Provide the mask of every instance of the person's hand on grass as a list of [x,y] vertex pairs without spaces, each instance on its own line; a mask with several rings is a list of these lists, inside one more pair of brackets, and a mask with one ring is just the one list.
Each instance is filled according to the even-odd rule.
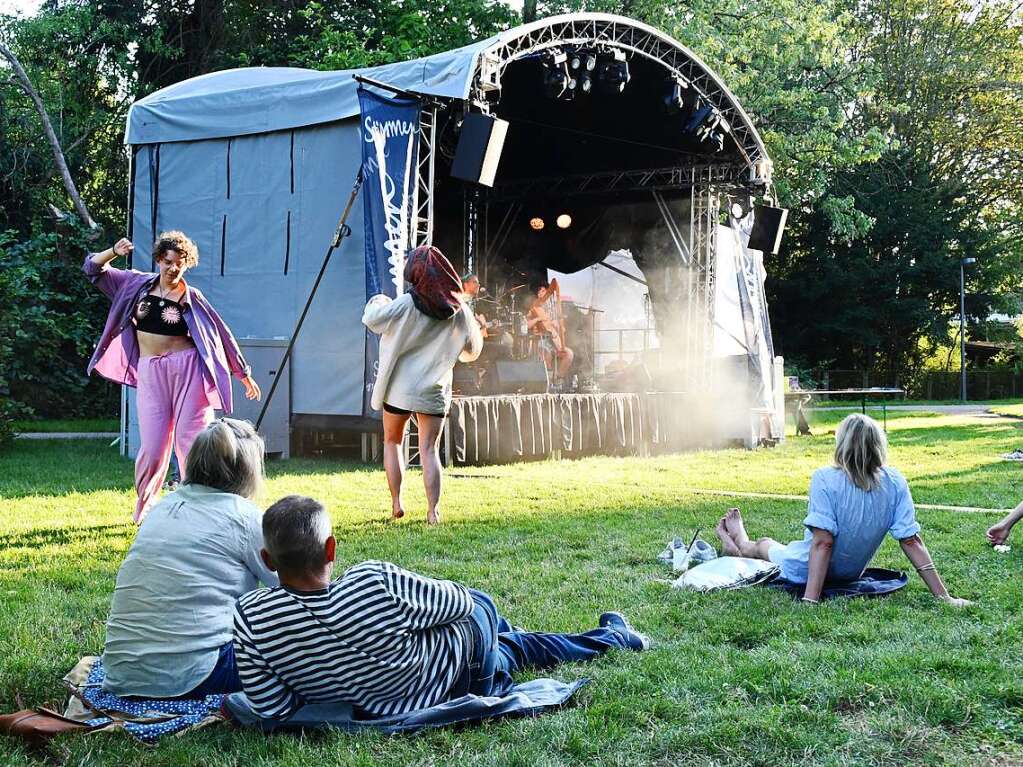
[[991,546],[1004,544],[1008,538],[1013,525],[1006,524],[1005,520],[1003,520],[987,529],[986,536]]
[[968,607],[974,604],[972,601],[961,598],[952,597],[951,595],[947,595],[941,598],[941,600],[954,607],[961,608]]

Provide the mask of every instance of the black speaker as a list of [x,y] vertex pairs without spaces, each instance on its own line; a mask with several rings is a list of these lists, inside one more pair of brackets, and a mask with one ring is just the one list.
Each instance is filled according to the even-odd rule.
[[451,175],[456,178],[483,185],[492,187],[494,182],[508,127],[508,122],[494,117],[477,113],[470,113],[465,116],[461,129],[452,165]]
[[754,208],[754,220],[749,242],[749,248],[761,251],[766,254],[776,255],[779,250],[788,212],[786,209],[757,205]]
[[541,360],[529,359],[527,360],[497,360],[491,374],[493,378],[492,385],[495,393],[509,394],[514,393],[546,393],[549,387],[547,371]]

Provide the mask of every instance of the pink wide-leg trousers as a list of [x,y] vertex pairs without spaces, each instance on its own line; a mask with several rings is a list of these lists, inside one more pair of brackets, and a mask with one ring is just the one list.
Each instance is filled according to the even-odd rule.
[[197,351],[193,348],[163,355],[142,357],[138,364],[137,406],[140,432],[140,447],[135,464],[135,485],[138,497],[134,518],[139,525],[158,494],[167,473],[173,448],[176,453],[182,480],[184,480],[188,453],[196,437],[213,419],[213,409],[208,400],[203,374],[203,363]]

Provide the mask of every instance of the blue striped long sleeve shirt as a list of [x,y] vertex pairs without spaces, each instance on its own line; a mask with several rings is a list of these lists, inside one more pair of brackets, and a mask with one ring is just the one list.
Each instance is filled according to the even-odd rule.
[[444,701],[467,661],[464,629],[455,624],[471,614],[474,604],[467,588],[454,582],[425,577],[386,562],[369,561],[353,566],[324,590],[303,593],[283,587],[256,590],[240,598],[235,611],[234,636],[237,667],[244,689],[255,712],[267,718],[286,718],[304,703],[347,702],[375,715],[409,712]]

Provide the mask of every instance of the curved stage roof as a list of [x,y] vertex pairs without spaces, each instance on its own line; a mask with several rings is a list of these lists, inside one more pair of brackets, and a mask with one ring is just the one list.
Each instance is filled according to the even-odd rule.
[[592,45],[623,49],[629,54],[660,62],[673,75],[686,79],[720,112],[745,161],[758,177],[769,174],[767,151],[753,123],[724,83],[697,55],[677,41],[640,22],[609,14],[579,13],[552,17],[523,25],[471,45],[416,60],[363,69],[323,72],[296,68],[248,68],[222,71],[193,78],[160,90],[134,103],[129,111],[125,142],[132,145],[210,139],[291,129],[350,118],[359,112],[355,75],[364,75],[401,89],[446,99],[469,100],[486,110],[486,91],[498,88],[504,68],[512,62],[557,46]]

